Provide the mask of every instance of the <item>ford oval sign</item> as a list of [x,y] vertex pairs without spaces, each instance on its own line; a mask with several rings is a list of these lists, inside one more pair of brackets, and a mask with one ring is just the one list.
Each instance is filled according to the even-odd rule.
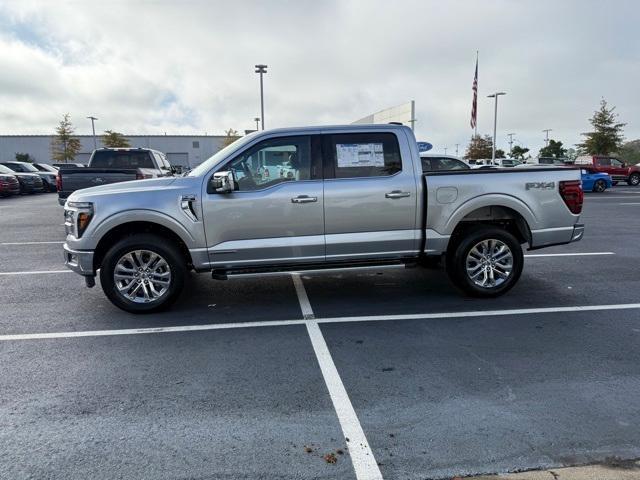
[[433,147],[433,145],[427,142],[417,142],[419,152],[425,152],[431,150]]

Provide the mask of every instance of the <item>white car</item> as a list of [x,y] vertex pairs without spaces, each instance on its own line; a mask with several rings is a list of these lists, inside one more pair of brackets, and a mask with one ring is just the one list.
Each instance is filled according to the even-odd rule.
[[471,168],[471,166],[463,160],[455,156],[442,154],[426,153],[422,152],[420,156],[423,172],[436,171],[467,170]]

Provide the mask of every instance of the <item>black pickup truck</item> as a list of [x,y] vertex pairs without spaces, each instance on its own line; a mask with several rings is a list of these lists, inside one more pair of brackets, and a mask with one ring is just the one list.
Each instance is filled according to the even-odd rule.
[[87,167],[69,168],[61,168],[58,173],[57,179],[58,201],[60,205],[64,205],[68,196],[76,190],[97,186],[126,181],[160,177],[173,175],[174,171],[163,152],[145,148],[104,148],[93,151]]

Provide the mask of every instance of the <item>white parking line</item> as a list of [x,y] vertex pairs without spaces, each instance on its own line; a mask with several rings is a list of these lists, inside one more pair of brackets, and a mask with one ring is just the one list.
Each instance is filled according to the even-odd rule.
[[[412,320],[424,320],[448,318],[464,318],[555,313],[568,312],[582,312],[616,310],[640,310],[640,303],[632,303],[630,304],[612,304],[577,306],[531,308],[523,309],[485,310],[452,312],[362,316],[318,318],[314,320],[319,324],[328,323],[343,323]],[[244,322],[213,324],[127,329],[114,329],[102,330],[20,334],[6,334],[0,335],[0,341],[73,338],[163,333],[187,332],[246,328],[306,325],[307,321],[300,319],[293,320],[281,320]]]
[[297,295],[304,319],[314,319],[314,314],[307,295],[306,290],[298,273],[291,273],[291,274]]
[[343,383],[325,341],[317,321],[311,320],[307,322],[307,330],[323,376],[348,446],[352,463],[358,480],[382,480],[382,475]]
[[587,203],[590,201],[595,200],[619,199],[623,199],[628,200],[631,198],[628,196],[612,196],[608,197],[608,196],[595,197],[589,196],[588,199],[590,199],[584,202]]
[[317,322],[313,320],[314,314],[301,278],[298,273],[291,273],[292,278],[303,315],[307,320],[306,325],[308,334],[342,430],[349,449],[350,457],[358,480],[382,480],[382,476],[374,456],[340,376],[319,326]]
[[13,246],[30,245],[59,244],[61,245],[65,243],[62,241],[36,241],[34,242],[6,242],[0,243],[1,246]]
[[635,202],[637,203],[619,203],[619,205],[640,205],[640,202]]
[[548,257],[557,257],[588,256],[612,255],[615,255],[615,252],[586,252],[582,253],[563,253],[541,254],[525,254],[524,256],[525,258]]
[[46,274],[53,274],[70,273],[74,273],[70,270],[52,270],[48,271],[27,271],[5,272],[0,272],[0,276],[10,276],[23,275]]

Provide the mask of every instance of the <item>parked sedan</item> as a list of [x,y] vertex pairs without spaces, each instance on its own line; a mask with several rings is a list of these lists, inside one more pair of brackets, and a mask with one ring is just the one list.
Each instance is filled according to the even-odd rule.
[[610,175],[606,173],[600,172],[590,169],[583,168],[581,171],[581,176],[583,191],[591,191],[600,193],[604,192],[607,188],[611,188],[613,185],[612,179]]
[[18,179],[20,188],[20,193],[33,193],[45,191],[42,180],[38,174],[17,172],[1,164],[0,165],[0,174],[14,175]]
[[16,172],[37,174],[42,180],[45,191],[53,192],[57,191],[56,186],[56,178],[57,172],[44,172],[39,170],[33,165],[31,163],[15,161],[2,162],[1,164]]
[[2,173],[0,171],[0,196],[5,197],[12,195],[16,195],[20,193],[20,185],[18,180],[15,175]]

